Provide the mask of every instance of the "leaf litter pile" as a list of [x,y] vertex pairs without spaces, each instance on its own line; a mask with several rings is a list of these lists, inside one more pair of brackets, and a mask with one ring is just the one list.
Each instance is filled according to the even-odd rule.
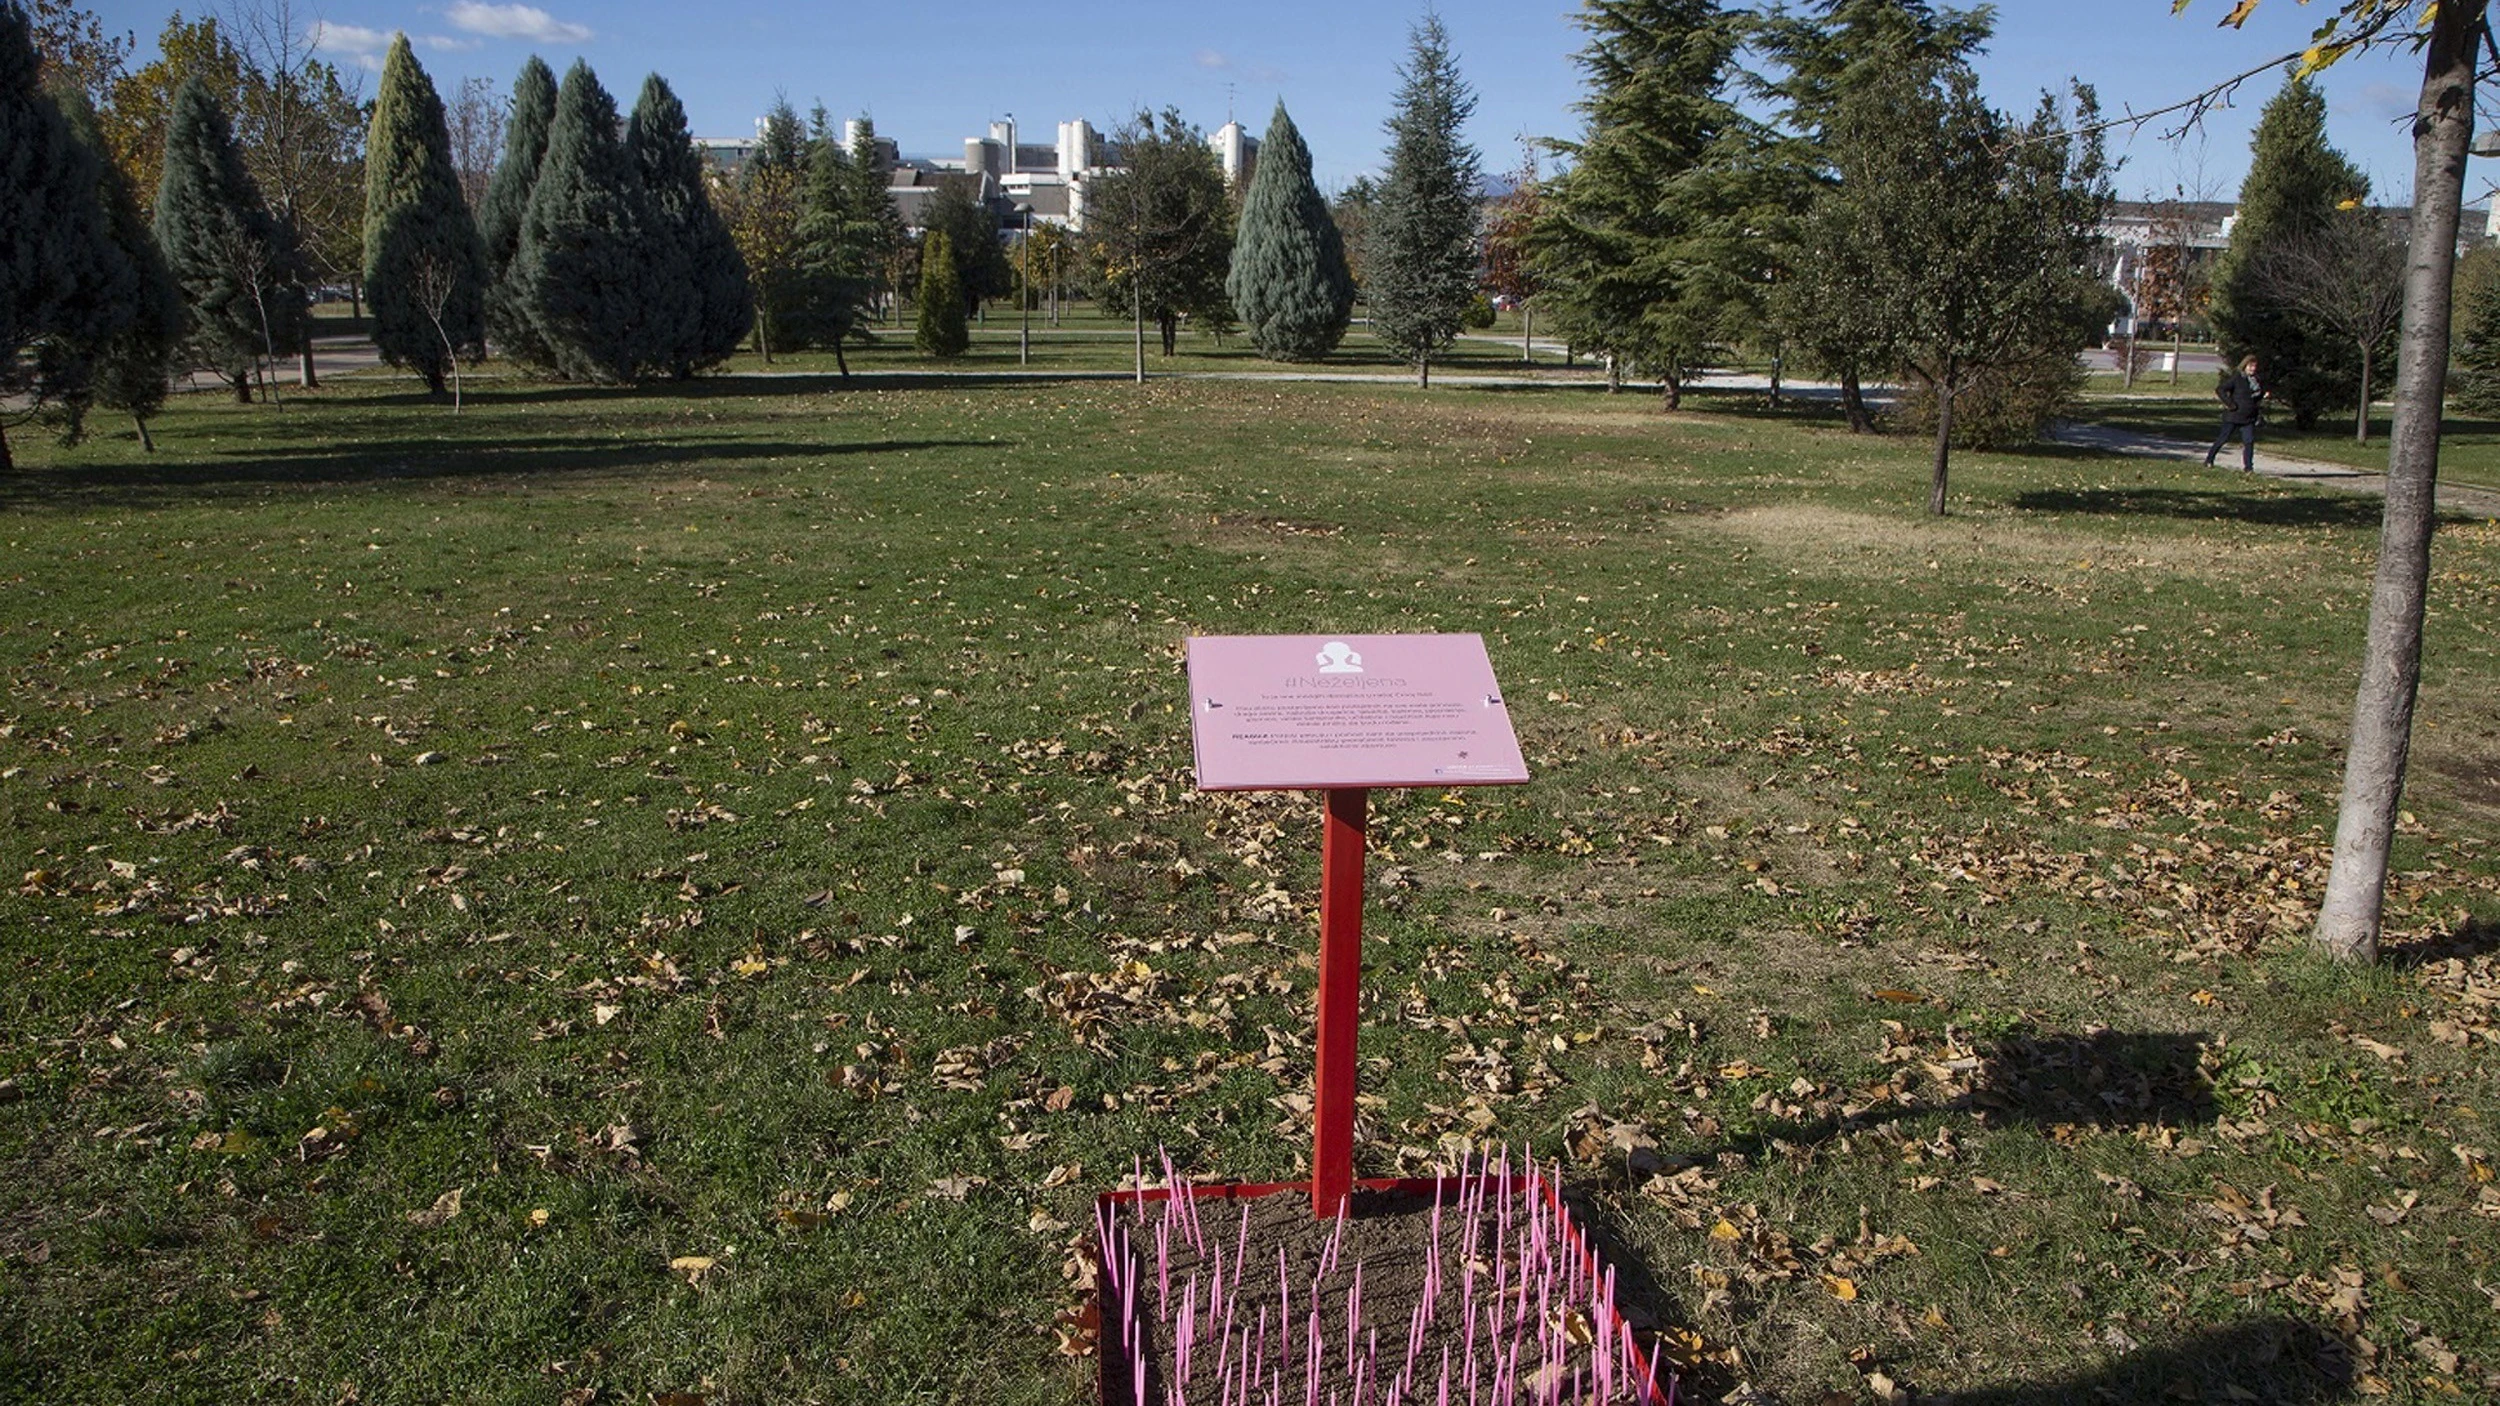
[[[2154,463],[1975,458],[1949,524],[1921,521],[1917,448],[1739,415],[1658,418],[1640,401],[1172,384],[477,401],[457,423],[348,385],[276,415],[191,403],[168,414],[159,460],[98,444],[12,481],[0,807],[13,859],[0,926],[0,1394],[59,1400],[1071,1400],[1093,1384],[1091,1199],[1160,1145],[1185,1177],[1283,1181],[1306,1172],[1318,813],[1308,797],[1199,795],[1190,786],[1180,647],[1191,632],[1470,630],[1486,634],[1537,779],[1512,793],[1384,793],[1373,818],[1357,1173],[1415,1176],[1505,1141],[1561,1167],[1695,1399],[2457,1399],[2500,1392],[2500,1186],[2495,1186],[2500,802],[2492,750],[2500,537],[2480,523],[2443,528],[2415,765],[2390,888],[2392,960],[2359,976],[2325,970],[2304,945],[2325,858],[2372,520],[2285,485],[2206,510],[2201,479]],[[405,1353],[388,1375],[351,1366],[385,1332]]]

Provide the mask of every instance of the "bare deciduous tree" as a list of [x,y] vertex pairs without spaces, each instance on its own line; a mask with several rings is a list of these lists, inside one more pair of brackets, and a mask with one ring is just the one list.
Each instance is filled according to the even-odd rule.
[[473,213],[480,207],[504,142],[511,100],[492,80],[472,76],[458,85],[447,108],[447,122],[453,161],[464,199]]
[[2320,229],[2286,237],[2267,247],[2254,268],[2253,286],[2275,303],[2297,310],[2352,342],[2360,353],[2360,388],[2355,423],[2356,442],[2367,442],[2375,360],[2401,321],[2404,301],[2405,249],[2391,238],[2384,220],[2375,212],[2359,207],[2343,211]]

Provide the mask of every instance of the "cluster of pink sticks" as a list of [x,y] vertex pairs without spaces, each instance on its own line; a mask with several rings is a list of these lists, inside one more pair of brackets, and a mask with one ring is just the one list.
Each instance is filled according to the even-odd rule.
[[[1342,1207],[1310,1280],[1302,1283],[1278,1248],[1274,1302],[1239,1307],[1249,1259],[1250,1206],[1245,1199],[1228,1256],[1222,1227],[1210,1233],[1190,1192],[1163,1157],[1166,1195],[1157,1214],[1133,1200],[1126,1223],[1106,1204],[1097,1227],[1103,1251],[1102,1316],[1117,1323],[1117,1361],[1124,1361],[1136,1406],[1384,1406],[1598,1406],[1602,1403],[1674,1406],[1675,1383],[1658,1383],[1654,1360],[1644,1370],[1630,1329],[1616,1313],[1613,1269],[1599,1270],[1565,1217],[1548,1173],[1530,1157],[1517,1175],[1507,1148],[1436,1179],[1422,1296],[1384,1352],[1379,1325],[1364,1316],[1364,1264],[1337,1273],[1348,1218]],[[1165,1344],[1158,1401],[1148,1400],[1150,1343]],[[1455,1245],[1444,1232],[1444,1206],[1456,1215]],[[1176,1246],[1189,1262],[1177,1284],[1172,1270]],[[1429,1333],[1447,1318],[1458,1332]]]

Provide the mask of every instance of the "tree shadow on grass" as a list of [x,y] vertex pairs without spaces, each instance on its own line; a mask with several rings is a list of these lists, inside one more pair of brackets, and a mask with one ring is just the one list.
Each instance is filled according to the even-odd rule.
[[1967,1094],[1939,1103],[1889,1101],[1807,1123],[1773,1124],[1733,1141],[1730,1150],[1754,1156],[1779,1145],[1799,1148],[1917,1117],[1960,1112],[1991,1123],[2024,1124],[2045,1128],[2072,1127],[2130,1128],[2149,1125],[2178,1129],[2213,1123],[2220,1111],[2201,1063],[2206,1034],[2101,1030],[2084,1034],[2040,1033],[2008,1037],[1978,1056]]
[[40,474],[0,478],[0,508],[144,506],[193,493],[245,486],[295,485],[324,486],[511,478],[573,474],[630,474],[646,470],[749,463],[774,459],[807,461],[952,448],[1011,448],[1009,440],[880,440],[846,443],[726,439],[631,441],[577,435],[470,442],[440,439],[369,439],[240,448],[146,463],[64,467]]
[[[2033,512],[2166,517],[2197,521],[2237,521],[2270,526],[2366,528],[2378,526],[2383,516],[2382,504],[2376,497],[2270,494],[2214,489],[2147,488],[2047,489],[2024,491],[2013,498],[2015,508]],[[2442,514],[2442,521],[2470,521],[2452,514]]]
[[2184,1402],[2247,1402],[2278,1406],[2318,1406],[2350,1397],[2358,1379],[2347,1345],[2320,1326],[2289,1317],[2262,1317],[2194,1329],[2175,1341],[2132,1350],[2099,1369],[2047,1380],[2018,1382],[1948,1393],[1920,1394],[1922,1406],[2095,1406],[2099,1403]]

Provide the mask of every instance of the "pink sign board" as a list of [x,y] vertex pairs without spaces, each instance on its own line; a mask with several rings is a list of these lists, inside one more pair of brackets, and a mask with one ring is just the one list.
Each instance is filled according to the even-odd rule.
[[1205,636],[1189,640],[1188,663],[1197,782],[1205,790],[1310,789],[1511,784],[1528,781],[1526,766],[1481,637],[1475,634],[1419,635]]

